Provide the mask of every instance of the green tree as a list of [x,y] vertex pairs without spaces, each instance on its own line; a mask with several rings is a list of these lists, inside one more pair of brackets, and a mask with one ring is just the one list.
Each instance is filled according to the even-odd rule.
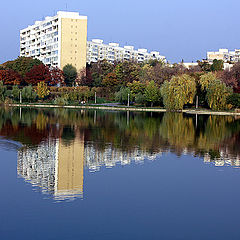
[[160,99],[160,92],[158,86],[153,82],[155,81],[152,81],[148,83],[145,90],[145,95],[144,93],[146,101],[150,103],[152,108],[154,103],[158,102]]
[[145,95],[140,92],[139,93],[135,95],[135,102],[138,104],[145,104],[146,103],[146,99]]
[[211,66],[208,62],[204,61],[203,62],[199,61],[197,61],[199,66],[200,67],[202,71],[206,72],[210,72],[211,70]]
[[129,88],[125,87],[121,87],[120,91],[116,92],[115,95],[115,99],[116,101],[121,103],[123,104],[127,104],[128,102],[128,93],[129,95],[129,100],[131,101],[133,100],[133,96]]
[[211,66],[211,71],[219,71],[223,70],[224,63],[223,60],[219,60],[215,59],[214,58],[213,63]]
[[228,108],[227,103],[227,99],[232,93],[232,89],[226,86],[226,84],[217,79],[216,80],[210,83],[208,87],[207,92],[206,98],[210,108],[213,110],[221,110],[226,109]]
[[163,102],[165,107],[169,110],[182,110],[184,105],[189,103],[192,104],[195,96],[196,90],[196,83],[194,78],[186,74],[182,74],[184,75],[177,76],[173,76],[171,80],[169,81],[165,81],[163,84],[161,88],[161,94],[163,98]]
[[146,86],[147,85],[139,81],[133,81],[132,83],[128,83],[127,86],[130,90],[133,95],[134,96],[139,93],[145,94],[144,93]]
[[14,100],[19,100],[20,94],[20,88],[19,90],[18,86],[13,86],[12,91],[12,95]]
[[5,99],[5,95],[7,90],[5,85],[4,87],[2,80],[0,83],[0,101],[4,101]]
[[72,64],[68,64],[64,66],[63,69],[64,81],[67,86],[73,86],[76,80],[77,76],[77,70]]

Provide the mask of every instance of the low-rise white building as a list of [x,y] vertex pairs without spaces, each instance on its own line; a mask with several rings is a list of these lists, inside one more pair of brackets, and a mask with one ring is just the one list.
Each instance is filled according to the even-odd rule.
[[112,43],[106,44],[100,39],[93,39],[92,41],[88,41],[87,44],[87,62],[88,64],[96,62],[100,60],[104,60],[105,59],[109,62],[113,63],[116,61],[135,61],[140,63],[143,62],[150,60],[150,59],[155,60],[166,62],[166,60],[165,56],[160,55],[160,53],[156,51],[148,52],[148,50],[146,49],[141,49],[135,50],[133,46],[126,46],[122,47],[117,43]]

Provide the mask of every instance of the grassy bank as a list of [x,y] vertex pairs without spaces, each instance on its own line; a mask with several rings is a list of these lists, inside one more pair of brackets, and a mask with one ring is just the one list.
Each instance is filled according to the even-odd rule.
[[[153,112],[167,112],[167,110],[162,108],[156,108],[158,107],[153,108],[147,107],[134,107],[130,106],[130,107],[119,105],[121,106],[110,106],[100,105],[102,106],[96,105],[66,105],[62,106],[58,105],[50,104],[41,103],[43,104],[37,103],[39,104],[9,104],[4,106],[7,106],[12,107],[41,108],[59,108],[80,109],[104,110],[119,111],[132,111]],[[240,112],[230,111],[214,111],[207,109],[185,109],[181,111],[178,112],[181,112],[189,114],[197,114],[201,115],[205,114],[209,115],[227,115],[240,116]]]

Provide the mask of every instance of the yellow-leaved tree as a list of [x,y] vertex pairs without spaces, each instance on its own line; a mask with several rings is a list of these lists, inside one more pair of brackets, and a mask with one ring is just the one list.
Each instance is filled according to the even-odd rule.
[[215,73],[208,73],[201,76],[199,81],[201,88],[201,90],[206,92],[206,99],[211,110],[222,110],[230,108],[231,107],[227,105],[227,98],[232,92],[232,88],[226,86],[226,84],[222,82],[222,81],[218,79]]
[[194,78],[186,74],[184,74],[177,76],[173,76],[170,81],[165,81],[162,86],[161,89],[161,93],[163,100],[164,106],[169,110],[182,110],[184,105],[189,103],[192,104],[196,93],[196,83]]
[[37,86],[36,90],[35,90],[37,94],[37,95],[40,99],[44,99],[45,97],[49,95],[50,91],[49,91],[46,83],[42,81],[38,83]]

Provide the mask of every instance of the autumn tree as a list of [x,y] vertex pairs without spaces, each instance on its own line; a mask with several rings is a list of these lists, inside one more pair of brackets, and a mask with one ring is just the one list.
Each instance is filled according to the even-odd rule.
[[199,66],[200,67],[202,71],[206,72],[210,72],[211,70],[211,64],[210,66],[209,62],[205,61],[200,62],[202,61],[197,61]]
[[7,70],[0,70],[0,81],[2,81],[4,85],[20,85],[21,81],[21,76],[16,72],[10,69],[5,69]]
[[12,61],[5,62],[4,64],[3,64],[5,68],[10,69],[14,71],[19,73],[22,77],[25,77],[26,73],[27,73],[35,66],[37,66],[43,64],[40,60],[34,58],[28,57],[18,57],[18,58]]
[[128,83],[127,86],[130,90],[133,96],[134,96],[139,93],[144,94],[145,88],[146,88],[146,84],[143,83],[139,81],[133,81],[132,83]]
[[208,73],[207,73],[201,76],[199,80],[199,84],[200,84],[202,92],[203,91],[207,91],[208,88],[210,84],[216,80],[217,78],[216,74],[211,72],[210,72]]
[[[140,82],[147,83],[145,82],[150,82],[152,80],[156,81],[155,80],[154,67],[149,64],[144,64],[141,68],[139,72],[139,78]],[[155,64],[154,66],[156,66]]]
[[102,86],[102,82],[104,78],[105,78],[107,74],[111,73],[114,69],[115,66],[107,61],[108,60],[102,60],[95,63],[91,63],[91,65],[87,67],[91,73],[92,79],[92,85],[96,87],[98,87]]
[[103,80],[103,84],[109,91],[110,92],[114,93],[117,89],[119,87],[120,83],[119,79],[117,77],[115,72],[111,72],[107,74]]
[[159,85],[163,84],[165,81],[169,81],[173,76],[179,75],[184,73],[184,67],[183,67],[180,65],[176,64],[172,66],[165,65],[159,64],[158,64],[152,68],[152,80]]
[[65,84],[64,79],[64,75],[62,70],[57,67],[52,67],[48,70],[50,70],[50,80],[46,83],[50,86],[63,85]]
[[189,103],[192,104],[195,96],[196,90],[196,83],[194,78],[186,74],[182,74],[184,75],[177,76],[173,76],[171,80],[169,81],[165,81],[163,84],[161,88],[161,94],[163,98],[163,102],[165,107],[169,110],[182,110],[184,105]]
[[36,85],[40,82],[44,82],[48,83],[52,81],[51,77],[51,73],[50,72],[49,67],[48,67],[43,64],[39,64],[41,65],[35,65],[30,71],[26,73],[25,82],[29,85]]
[[126,83],[131,83],[135,80],[139,80],[139,74],[140,68],[136,63],[127,61],[125,61],[118,64],[117,65],[115,69],[116,76],[118,80],[122,86],[126,86],[128,84]]
[[92,87],[93,83],[93,80],[92,75],[90,71],[89,67],[82,69],[78,75],[78,79],[77,81],[79,85],[84,86]]
[[209,106],[212,110],[220,110],[227,109],[227,100],[228,96],[230,96],[232,92],[232,90],[229,86],[228,88],[225,83],[221,82],[221,80],[217,79],[216,79],[210,83],[207,89],[207,95],[206,95]]
[[220,79],[227,85],[225,86],[232,87],[235,91],[238,87],[238,82],[234,73],[234,71],[230,70],[226,70],[224,71],[219,73],[218,75],[219,79]]
[[37,87],[35,91],[36,91],[37,95],[40,99],[44,99],[45,97],[49,95],[50,91],[48,89],[47,84],[43,81],[39,82],[38,81]]
[[[233,81],[236,81],[236,86],[233,86],[234,92],[239,93],[240,93],[240,63],[238,62],[239,63],[235,63],[233,67],[231,68],[230,73],[231,78],[232,78],[236,79]],[[224,82],[227,84],[225,81]]]

